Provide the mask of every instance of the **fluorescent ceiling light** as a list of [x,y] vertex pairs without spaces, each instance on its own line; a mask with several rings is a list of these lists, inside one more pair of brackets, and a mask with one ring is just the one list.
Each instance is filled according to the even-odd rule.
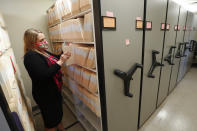
[[193,12],[197,13],[197,0],[172,0],[177,3],[187,10]]

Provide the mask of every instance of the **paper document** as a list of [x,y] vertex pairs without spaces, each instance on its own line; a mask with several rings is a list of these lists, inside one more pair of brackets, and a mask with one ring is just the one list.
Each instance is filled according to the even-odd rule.
[[72,45],[73,44],[62,44],[62,48],[63,52],[70,52],[71,53],[71,57],[67,60],[65,64],[67,65],[65,66],[68,66],[74,64],[75,64],[74,61],[74,52],[73,54],[74,50],[73,52],[74,49]]

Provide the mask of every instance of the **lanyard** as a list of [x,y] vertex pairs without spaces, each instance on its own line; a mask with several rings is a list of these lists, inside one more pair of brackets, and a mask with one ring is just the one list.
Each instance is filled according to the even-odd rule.
[[58,60],[54,58],[45,53],[43,53],[41,52],[36,49],[35,50],[36,52],[48,58],[50,58],[54,60],[56,62]]

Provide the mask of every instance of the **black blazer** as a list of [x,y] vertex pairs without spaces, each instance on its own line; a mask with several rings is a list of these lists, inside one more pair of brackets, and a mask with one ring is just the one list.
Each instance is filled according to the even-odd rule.
[[[45,104],[49,103],[53,101],[53,102],[57,101],[60,97],[61,93],[58,90],[57,86],[54,80],[53,81],[53,77],[60,69],[62,67],[57,64],[55,64],[49,67],[46,59],[45,56],[42,55],[35,51],[29,51],[25,54],[24,59],[24,64],[27,71],[32,81],[32,94],[37,104],[40,103],[40,104],[45,103]],[[60,57],[60,55],[55,55],[49,52],[46,52],[49,54],[59,59]]]

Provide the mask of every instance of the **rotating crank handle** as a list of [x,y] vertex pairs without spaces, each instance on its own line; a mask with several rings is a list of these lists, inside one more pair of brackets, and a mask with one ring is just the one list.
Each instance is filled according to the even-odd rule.
[[155,78],[155,75],[153,73],[156,67],[160,66],[164,66],[165,65],[160,63],[156,62],[158,63],[154,63],[151,67],[148,73],[148,77],[151,78]]
[[125,96],[132,97],[133,97],[133,94],[129,92],[130,88],[130,81],[134,79],[132,78],[134,73],[135,73],[138,68],[143,68],[143,66],[139,64],[138,65],[137,63],[133,65],[127,73],[124,72],[116,69],[115,71],[114,69],[114,74],[119,77],[124,81],[124,92]]
[[193,40],[191,40],[190,43],[189,51],[192,52],[193,52],[193,49],[195,41]]
[[185,43],[179,43],[179,45],[176,53],[175,58],[181,58],[182,57],[181,50],[181,49],[184,44]]
[[165,64],[157,63],[158,65],[156,66],[160,66],[163,67],[164,65]]
[[161,52],[154,50],[152,50],[152,64],[150,69],[148,73],[148,77],[151,78],[155,78],[155,76],[153,74],[154,71],[157,66],[164,66],[164,64],[159,63],[156,59],[156,54],[159,54]]
[[190,48],[187,46],[189,43],[190,42],[185,42],[183,43],[182,44],[183,48],[184,48],[182,53],[184,53],[180,56],[183,57],[187,57],[187,55],[185,55],[186,50]]
[[176,54],[175,58],[181,58],[181,56],[177,55]]
[[171,46],[172,49],[178,48],[175,46]]
[[167,56],[164,60],[165,61],[167,61],[169,65],[174,65],[174,63],[172,63],[171,56]]
[[127,74],[124,72],[117,69],[115,71],[114,69],[114,74],[123,79],[125,78]]
[[164,59],[165,62],[166,60],[169,64],[170,65],[174,65],[174,63],[172,63],[172,57],[173,49],[177,48],[175,47],[177,46],[171,46],[168,54]]
[[138,68],[142,68],[141,69],[144,67],[140,64],[137,63],[133,65],[130,69],[127,74],[130,75],[132,76],[130,77],[132,77],[134,73],[135,73]]
[[161,52],[154,50],[153,49],[152,54],[159,54]]

